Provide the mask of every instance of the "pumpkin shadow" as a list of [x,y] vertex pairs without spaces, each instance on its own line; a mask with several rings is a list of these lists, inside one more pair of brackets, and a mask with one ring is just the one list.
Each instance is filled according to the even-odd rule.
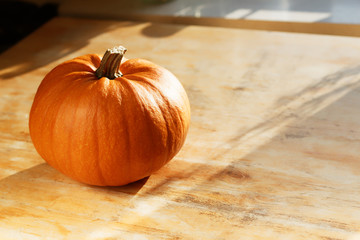
[[[60,234],[71,234],[64,226],[68,225],[73,225],[86,219],[87,224],[98,223],[93,227],[98,227],[105,224],[98,219],[106,219],[106,224],[115,224],[122,219],[123,214],[130,210],[134,203],[133,198],[138,195],[138,191],[144,186],[148,178],[120,187],[95,187],[77,182],[67,177],[50,166],[46,163],[42,163],[6,177],[0,180],[0,222],[4,220],[5,227],[11,230],[22,231],[18,223],[24,224],[29,228],[39,229],[38,224],[43,224]],[[78,226],[81,230],[84,225]],[[90,232],[94,229],[89,227]]]
[[96,190],[102,191],[106,191],[116,193],[124,193],[132,195],[136,195],[148,181],[149,177],[145,177],[145,178],[139,180],[122,186],[99,186],[85,185]]
[[83,192],[85,194],[89,193],[97,195],[103,195],[107,193],[116,198],[120,197],[120,198],[129,200],[139,192],[146,183],[149,177],[144,178],[135,182],[122,186],[107,187],[93,186],[81,183],[71,179],[50,166],[45,162],[6,177],[0,180],[0,192],[7,192],[6,198],[13,196],[15,200],[19,200],[17,192],[28,193],[21,196],[25,199],[34,198],[34,192],[39,191],[43,192],[44,195],[58,195],[59,190],[64,195],[72,196],[77,191]]

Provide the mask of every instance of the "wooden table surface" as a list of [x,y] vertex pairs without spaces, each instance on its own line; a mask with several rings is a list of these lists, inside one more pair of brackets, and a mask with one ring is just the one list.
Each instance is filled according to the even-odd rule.
[[[360,38],[284,33],[208,27],[131,22],[101,21],[66,18],[56,18],[0,56],[0,239],[259,239],[360,239]],[[104,54],[105,49],[121,44],[128,48],[127,58],[145,58],[164,66],[177,75],[187,91],[191,103],[192,119],[186,143],[178,155],[167,165],[147,179],[122,187],[92,187],[73,181],[47,165],[36,152],[29,137],[28,115],[35,92],[44,75],[59,63],[71,58],[88,53]]]

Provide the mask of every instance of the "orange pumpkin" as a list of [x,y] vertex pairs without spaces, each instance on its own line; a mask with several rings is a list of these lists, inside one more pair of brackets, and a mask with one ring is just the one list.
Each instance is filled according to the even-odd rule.
[[38,89],[31,109],[29,123],[30,135],[37,151],[46,162],[66,175],[81,182],[93,185],[106,186],[115,186],[124,185],[151,175],[155,171],[159,169],[176,155],[184,143],[190,123],[190,107],[186,93],[179,81],[173,74],[164,68],[146,60],[140,59],[122,59],[126,49],[122,47],[116,47],[106,51],[103,58],[95,54],[84,55],[60,64],[45,76]]

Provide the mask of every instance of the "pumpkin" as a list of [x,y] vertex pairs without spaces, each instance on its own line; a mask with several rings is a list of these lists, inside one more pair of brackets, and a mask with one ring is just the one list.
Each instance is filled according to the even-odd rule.
[[50,165],[64,174],[76,180],[90,185],[107,186],[118,186],[127,184],[149,176],[171,160],[183,146],[190,123],[190,107],[188,98],[184,89],[176,77],[169,71],[162,67],[144,59],[128,59],[123,58],[126,49],[122,47],[115,47],[107,50],[103,57],[95,54],[84,55],[65,62],[57,66],[46,75],[38,88],[30,111],[29,122],[30,135],[35,148],[41,157]]

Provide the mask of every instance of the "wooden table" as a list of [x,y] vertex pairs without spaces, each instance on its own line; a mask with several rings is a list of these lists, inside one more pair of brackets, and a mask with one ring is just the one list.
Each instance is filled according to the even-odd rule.
[[[0,239],[252,239],[360,239],[360,38],[326,36],[192,26],[129,22],[103,21],[66,18],[56,18],[1,56],[0,63]],[[86,53],[103,53],[105,49],[121,44],[128,48],[127,58],[145,58],[164,66],[177,75],[188,93],[192,110],[192,120],[186,143],[178,155],[167,165],[147,179],[122,187],[92,187],[73,181],[47,165],[36,152],[31,142],[28,129],[28,113],[38,85],[46,73],[61,62]]]

